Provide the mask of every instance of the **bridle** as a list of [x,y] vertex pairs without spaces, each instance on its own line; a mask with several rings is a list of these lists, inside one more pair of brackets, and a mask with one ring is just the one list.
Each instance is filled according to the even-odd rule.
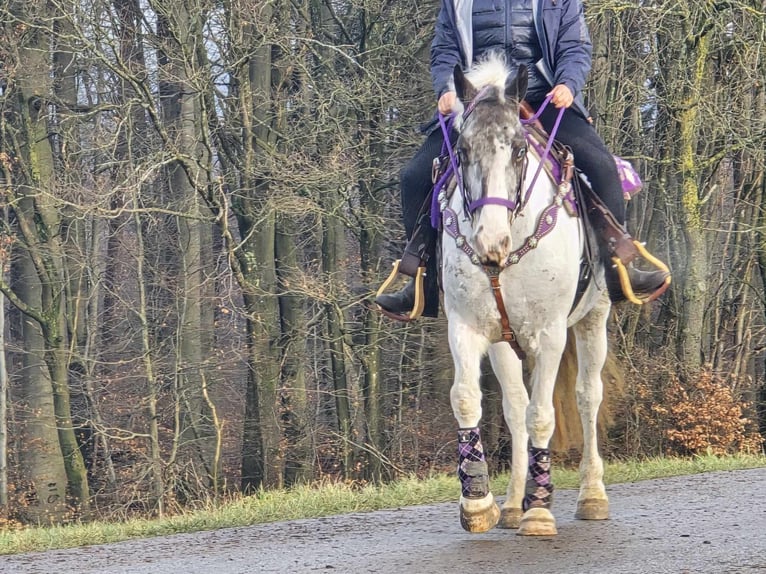
[[[511,194],[511,197],[490,197],[482,193],[481,197],[474,199],[470,197],[465,186],[462,181],[461,163],[451,147],[447,145],[450,156],[450,162],[454,162],[453,166],[457,175],[458,187],[462,196],[464,212],[472,220],[477,210],[487,205],[498,205],[504,207],[508,210],[510,220],[520,210],[524,202],[522,202],[523,187],[526,176],[526,170],[528,163],[526,151],[527,145],[517,151],[522,153],[511,160],[520,162],[515,193]],[[484,86],[477,93],[472,100],[466,107],[462,115],[463,125],[489,90],[489,86]],[[440,115],[440,123],[445,138],[444,142],[449,142],[449,130]]]

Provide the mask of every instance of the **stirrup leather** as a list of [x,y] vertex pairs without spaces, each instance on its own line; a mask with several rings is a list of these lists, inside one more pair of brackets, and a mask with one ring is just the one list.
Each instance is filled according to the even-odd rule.
[[668,274],[663,284],[651,294],[639,297],[634,292],[629,277],[627,268],[620,257],[616,256],[612,256],[612,261],[617,271],[621,288],[627,300],[635,304],[640,305],[654,301],[664,293],[671,284],[671,277],[669,269],[666,264],[649,253],[641,243],[632,238],[631,242],[640,256],[659,270],[663,271]]
[[[427,269],[423,266],[419,266],[412,277],[415,279],[415,298],[413,308],[408,314],[397,314],[384,309],[380,305],[376,305],[380,312],[392,319],[405,322],[410,322],[420,317],[424,309],[425,298],[424,297],[424,291],[423,278]],[[384,293],[398,276],[401,258],[393,263],[393,269],[386,280],[381,285],[376,294],[377,297]]]

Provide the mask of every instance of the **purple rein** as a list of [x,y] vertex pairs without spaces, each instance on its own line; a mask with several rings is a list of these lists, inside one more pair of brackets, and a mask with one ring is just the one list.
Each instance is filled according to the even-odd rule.
[[[440,157],[444,156],[445,152],[449,155],[449,165],[434,186],[430,217],[431,225],[434,229],[438,229],[440,220],[440,193],[454,173],[456,177],[458,188],[463,189],[460,172],[458,168],[458,161],[450,142],[449,134],[454,120],[454,115],[445,116],[439,113],[438,117],[443,136],[442,150]],[[551,148],[560,124],[565,108],[561,108],[556,121],[549,137],[547,145],[541,156],[538,167],[531,183],[527,190],[522,205],[526,203],[540,173]],[[511,199],[491,197],[482,197],[468,204],[467,208],[470,215],[483,205],[498,205],[506,207],[509,211],[515,211],[517,207],[517,202]],[[549,95],[531,118],[520,120],[523,125],[531,124],[537,120],[551,99]],[[482,88],[463,113],[463,120],[471,113],[485,90]]]
[[[462,189],[462,184],[460,172],[457,168],[457,160],[450,142],[449,133],[454,122],[454,115],[445,116],[439,113],[438,117],[444,138],[440,157],[444,156],[445,150],[449,155],[449,165],[434,186],[430,214],[430,221],[433,229],[439,229],[441,212],[439,196],[441,192],[454,173],[458,181],[458,186]],[[448,117],[445,123],[445,117]]]

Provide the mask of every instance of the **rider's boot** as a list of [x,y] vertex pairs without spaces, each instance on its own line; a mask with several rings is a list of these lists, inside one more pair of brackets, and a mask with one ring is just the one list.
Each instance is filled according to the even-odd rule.
[[[607,289],[612,302],[630,301],[637,304],[649,302],[657,298],[669,287],[671,280],[670,273],[666,265],[651,254],[627,232],[624,221],[624,212],[615,215],[606,205],[602,199],[589,188],[584,188],[584,194],[588,207],[589,218],[598,238],[599,249],[605,270],[605,280]],[[641,270],[632,265],[637,256],[656,268],[650,271]]]
[[415,278],[410,278],[406,285],[398,291],[391,293],[382,293],[375,298],[374,302],[383,309],[391,313],[398,315],[409,313],[413,308],[415,304],[416,292],[416,283]]

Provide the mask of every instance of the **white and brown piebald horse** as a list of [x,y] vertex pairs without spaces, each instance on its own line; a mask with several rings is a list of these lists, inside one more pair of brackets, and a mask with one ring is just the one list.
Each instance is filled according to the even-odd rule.
[[[481,533],[497,525],[517,529],[520,535],[555,535],[557,527],[551,509],[553,486],[551,481],[549,444],[554,430],[553,390],[569,327],[575,332],[578,363],[576,394],[584,435],[584,448],[580,471],[581,484],[575,516],[585,519],[608,518],[608,501],[603,482],[603,464],[597,448],[597,414],[602,398],[601,370],[607,354],[606,324],[610,307],[599,262],[593,265],[591,282],[574,307],[586,235],[581,219],[570,216],[562,206],[572,187],[565,181],[561,186],[543,172],[536,177],[540,155],[532,152],[518,110],[527,86],[526,68],[510,71],[501,57],[491,56],[464,73],[456,66],[455,87],[463,108],[457,114],[455,125],[459,135],[456,145],[458,184],[453,196],[439,195],[442,224],[442,277],[450,347],[455,369],[450,401],[458,424],[459,453],[458,474],[461,480],[460,517],[465,530]],[[481,416],[480,362],[487,353],[502,388],[504,415],[513,437],[512,470],[506,499],[501,512],[490,491],[487,467],[479,432]],[[528,394],[522,378],[522,358],[528,358],[531,377]]]

